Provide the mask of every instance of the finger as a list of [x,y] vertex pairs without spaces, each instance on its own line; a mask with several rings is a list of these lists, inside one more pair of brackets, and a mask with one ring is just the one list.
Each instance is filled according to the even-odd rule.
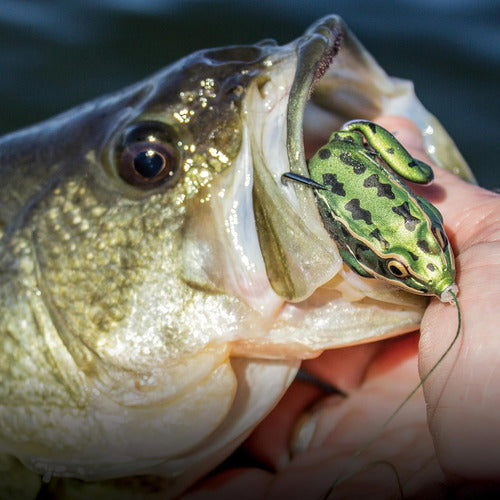
[[[450,475],[476,481],[498,480],[500,473],[500,339],[498,333],[498,306],[500,299],[500,243],[483,243],[474,245],[457,256],[459,293],[458,297],[462,309],[463,327],[457,343],[425,384],[424,389],[428,411],[429,424],[435,440],[436,451],[443,469]],[[421,326],[420,361],[421,375],[427,373],[450,344],[457,327],[457,309],[433,300],[425,314]]]
[[[498,195],[464,182],[447,171],[434,167],[436,181],[432,187],[411,187],[437,206],[443,214],[447,231],[457,255],[457,280],[460,290],[459,299],[463,312],[463,330],[459,342],[425,384],[425,393],[430,425],[441,466],[454,478],[460,477],[469,481],[496,481],[500,475],[500,390],[500,371],[499,367],[500,338],[497,333],[496,319],[500,297],[500,219],[500,203]],[[457,329],[457,309],[433,299],[422,321],[420,349],[420,372],[422,376],[428,373],[450,344]],[[398,139],[418,158],[426,162],[422,139],[416,128],[411,122],[386,118],[380,123],[397,135]]]
[[400,142],[417,158],[426,162],[430,162],[435,174],[435,182],[430,186],[420,186],[412,184],[411,187],[416,193],[425,197],[439,209],[443,214],[447,232],[457,253],[479,241],[498,241],[500,237],[500,212],[498,208],[499,197],[497,194],[468,183],[446,170],[435,166],[425,152],[424,142],[421,133],[415,124],[409,120],[401,117],[392,117],[384,116],[376,121],[393,133]]
[[349,347],[338,349],[325,351],[322,355],[315,359],[307,360],[302,363],[302,369],[318,378],[318,379],[338,388],[341,392],[348,393],[359,386],[365,378],[367,370],[373,359],[383,347],[383,343],[375,342],[369,344]]
[[[346,478],[349,471],[355,472],[353,479],[341,487],[335,489],[332,498],[354,498],[363,496],[370,497],[380,486],[380,492],[387,494],[390,486],[396,486],[395,474],[389,468],[370,466],[368,476],[361,472],[365,464],[374,464],[386,461],[396,467],[403,481],[417,473],[422,473],[422,464],[427,464],[433,452],[431,439],[426,424],[425,407],[420,393],[409,401],[398,415],[374,442],[357,457],[353,455],[377,434],[384,423],[418,381],[416,362],[416,335],[410,335],[387,341],[387,349],[382,351],[373,361],[373,367],[367,373],[367,379],[361,387],[342,400],[331,403],[328,399],[308,411],[303,422],[308,443],[303,442],[303,450],[295,455],[289,466],[273,481],[271,493],[280,498],[301,498],[309,491],[314,498],[320,498],[337,477]],[[437,468],[433,467],[431,472],[435,473]]]
[[[296,428],[299,417],[331,393],[324,388],[313,383],[300,380],[296,380],[272,412],[259,424],[245,443],[245,447],[252,456],[268,467],[274,470],[280,470],[289,462],[291,450],[295,449],[297,436]],[[301,369],[312,375],[320,382],[324,382],[326,387],[338,388],[340,392],[347,393],[359,386],[363,380],[373,359],[383,347],[385,343],[372,343],[370,344],[326,351],[318,358],[304,361]],[[329,406],[333,401],[330,397]]]
[[[398,405],[417,383],[418,379],[416,358],[418,342],[418,335],[411,334],[377,343],[382,346],[365,371],[365,378],[362,384],[345,398],[325,399],[315,406],[309,409],[297,424],[296,433],[301,439],[300,449],[321,447],[329,440],[342,440],[351,439],[353,443],[352,453],[362,445],[392,413]],[[398,374],[397,380],[391,381],[394,374]]]
[[254,430],[245,443],[245,448],[255,459],[273,470],[279,470],[286,466],[290,459],[290,444],[295,423],[301,414],[309,407],[323,396],[324,392],[319,387],[300,381],[295,381],[274,409]]

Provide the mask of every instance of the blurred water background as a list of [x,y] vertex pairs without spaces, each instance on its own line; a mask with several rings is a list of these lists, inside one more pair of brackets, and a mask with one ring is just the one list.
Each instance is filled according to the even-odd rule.
[[263,38],[274,38],[283,44],[298,36],[317,18],[330,13],[340,14],[359,38],[389,74],[414,81],[417,93],[424,105],[438,117],[455,140],[483,186],[500,189],[500,0],[258,0],[0,0],[0,134],[34,123],[98,95],[116,90],[197,49],[228,44],[251,43]]

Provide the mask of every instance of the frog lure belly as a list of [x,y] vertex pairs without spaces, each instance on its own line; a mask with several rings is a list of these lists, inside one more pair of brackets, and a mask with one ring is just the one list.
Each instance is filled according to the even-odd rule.
[[413,193],[401,178],[420,184],[429,184],[433,179],[433,172],[430,166],[412,157],[391,133],[375,123],[364,120],[354,120],[345,124],[340,131],[334,132],[326,145],[320,148],[308,163],[310,179],[290,172],[283,175],[283,181],[289,179],[303,183],[314,189],[320,214],[325,227],[338,246],[341,255],[346,264],[363,277],[371,277],[383,279],[412,293],[438,296],[441,301],[453,303],[458,290],[455,280],[455,269],[453,253],[443,227],[443,219],[438,209],[425,199]]

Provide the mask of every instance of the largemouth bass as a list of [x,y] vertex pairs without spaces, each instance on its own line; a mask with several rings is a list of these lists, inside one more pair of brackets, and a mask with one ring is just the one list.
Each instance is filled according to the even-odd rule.
[[294,378],[301,359],[316,355],[325,349],[376,340],[416,329],[425,308],[425,299],[356,275],[346,267],[321,221],[310,188],[281,184],[280,177],[288,170],[306,176],[306,156],[346,120],[392,113],[409,117],[420,126],[433,161],[471,180],[471,173],[445,131],[416,99],[410,82],[389,78],[337,16],[329,16],[316,22],[303,36],[284,47],[268,40],[249,46],[236,46],[199,51],[132,86],[0,140],[0,277],[0,420],[1,488],[35,497],[43,481],[60,478],[100,481],[146,474],[162,478],[160,495],[176,495],[230,454],[279,399]]

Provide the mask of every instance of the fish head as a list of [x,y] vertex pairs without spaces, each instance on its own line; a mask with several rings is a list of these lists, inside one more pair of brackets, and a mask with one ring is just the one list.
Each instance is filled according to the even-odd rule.
[[98,480],[145,473],[166,476],[172,494],[181,490],[228,454],[272,407],[291,382],[300,361],[327,348],[358,343],[408,331],[418,326],[425,304],[421,298],[354,276],[343,265],[336,246],[324,229],[310,188],[282,185],[280,178],[288,170],[306,176],[305,157],[315,141],[326,140],[334,127],[353,117],[372,118],[383,112],[407,114],[427,125],[428,116],[411,92],[411,86],[391,80],[366,53],[340,19],[330,15],[314,24],[302,37],[283,47],[269,40],[252,45],[200,51],[115,94],[92,101],[44,123],[10,135],[0,140],[2,186],[0,215],[1,239],[3,360],[0,364],[7,401],[1,414],[0,451],[15,456],[38,474]]

